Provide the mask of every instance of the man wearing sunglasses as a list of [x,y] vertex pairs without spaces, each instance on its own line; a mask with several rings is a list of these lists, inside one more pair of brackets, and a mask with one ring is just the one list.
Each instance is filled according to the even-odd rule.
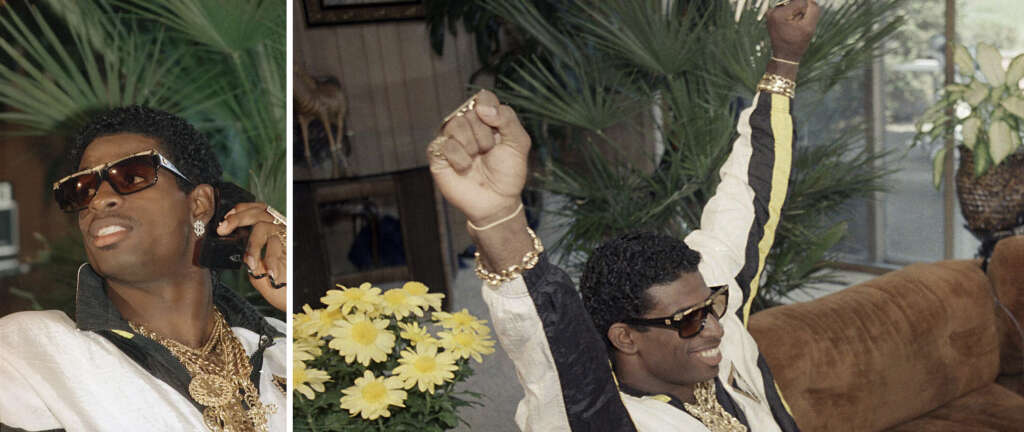
[[703,211],[700,229],[689,234],[684,241],[652,233],[630,233],[603,244],[587,260],[577,292],[569,276],[545,259],[543,245],[527,226],[520,197],[526,178],[530,139],[511,108],[500,103],[493,93],[482,91],[444,120],[439,136],[426,148],[433,177],[443,196],[467,216],[469,233],[478,247],[476,274],[485,281],[483,296],[489,307],[497,336],[513,362],[525,395],[514,418],[521,429],[535,431],[794,431],[798,429],[755,342],[745,327],[786,194],[794,137],[790,106],[798,64],[816,28],[820,7],[812,0],[781,1],[766,15],[773,55],[750,108],[741,113],[732,152],[720,170],[721,184]]
[[279,214],[261,203],[238,203],[223,220],[213,220],[222,170],[206,138],[184,120],[161,111],[136,106],[114,109],[95,118],[76,135],[71,156],[75,171],[53,183],[53,194],[60,208],[76,217],[89,262],[79,267],[74,321],[59,311],[21,312],[0,319],[0,430],[139,431],[220,430],[252,431],[285,430],[286,329],[281,321],[263,317],[250,304],[217,280],[213,271],[196,263],[197,245],[212,234],[227,235],[243,227],[251,228],[245,258],[253,284],[273,306],[283,310],[286,304],[285,225]]

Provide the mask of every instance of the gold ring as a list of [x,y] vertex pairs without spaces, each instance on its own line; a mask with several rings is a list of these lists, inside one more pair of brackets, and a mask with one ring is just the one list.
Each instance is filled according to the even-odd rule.
[[444,128],[445,125],[451,120],[456,117],[460,117],[475,109],[476,99],[476,94],[466,101],[455,110],[446,116],[441,123],[439,130]]
[[279,212],[268,205],[266,208],[266,212],[274,218],[273,223],[275,225],[280,225],[287,226],[287,218]]
[[277,237],[280,242],[282,247],[282,251],[287,255],[287,230],[283,228],[281,230],[275,233],[271,234],[271,236]]
[[443,136],[440,136],[431,141],[431,142],[428,146],[428,153],[432,156],[437,158],[441,160],[447,160],[446,156],[442,153],[440,149],[441,145],[447,138]]

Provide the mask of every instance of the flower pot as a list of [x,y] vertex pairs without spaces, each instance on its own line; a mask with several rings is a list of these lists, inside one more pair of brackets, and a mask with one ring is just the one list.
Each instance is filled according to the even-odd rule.
[[962,212],[968,227],[976,237],[983,241],[996,232],[1010,230],[1021,224],[1020,218],[1024,216],[1024,153],[1017,152],[1009,156],[997,166],[992,167],[983,175],[975,176],[973,152],[964,146],[959,146],[960,162],[956,176],[956,189]]

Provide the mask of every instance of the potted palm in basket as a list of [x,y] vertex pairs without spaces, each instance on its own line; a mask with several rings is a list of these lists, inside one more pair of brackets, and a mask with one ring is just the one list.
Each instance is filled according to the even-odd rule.
[[[955,44],[954,58],[958,72],[958,82],[948,85],[943,89],[937,102],[923,114],[916,126],[915,144],[936,139],[954,133],[960,157],[956,177],[957,194],[968,229],[984,243],[992,243],[1020,228],[1024,218],[1024,155],[1021,151],[1021,129],[1024,124],[1024,95],[1020,83],[1024,76],[1024,54],[1017,56],[1004,66],[1003,56],[994,45],[982,43],[976,47],[976,57],[963,45]],[[943,172],[943,163],[948,149],[942,149],[934,157],[933,182],[938,188]]]

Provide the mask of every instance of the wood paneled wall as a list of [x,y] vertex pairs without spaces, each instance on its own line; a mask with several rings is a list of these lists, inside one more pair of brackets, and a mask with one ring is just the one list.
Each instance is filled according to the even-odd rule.
[[433,137],[437,125],[446,114],[460,105],[472,92],[467,86],[470,75],[479,67],[472,38],[447,36],[444,56],[437,56],[430,47],[426,25],[422,20],[307,27],[301,1],[294,0],[294,61],[312,76],[333,75],[340,80],[347,96],[349,110],[346,127],[352,150],[349,176],[361,176],[391,172],[426,165],[425,147]]

